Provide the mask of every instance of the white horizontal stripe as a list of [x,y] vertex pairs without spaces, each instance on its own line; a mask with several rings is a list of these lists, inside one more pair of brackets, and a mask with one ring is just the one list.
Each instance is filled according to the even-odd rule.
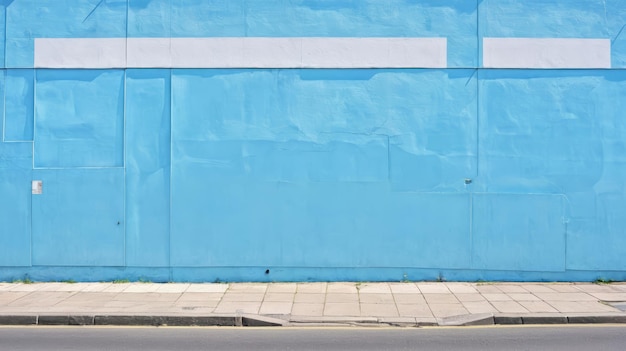
[[101,38],[97,39],[75,38],[66,38],[44,39],[36,38],[34,45],[35,54],[34,57],[34,64],[35,68],[117,68],[126,66],[126,38]]
[[151,68],[156,67],[167,68],[171,67],[171,38],[143,38],[139,39],[135,38],[127,38],[127,67],[144,68]]
[[39,38],[35,40],[35,68],[123,68],[127,67],[148,68],[447,68],[447,38],[271,38],[249,37],[218,37],[216,38],[171,38],[69,39]]
[[611,44],[609,39],[535,38],[483,38],[483,68],[519,68],[542,69],[600,69],[611,68]]

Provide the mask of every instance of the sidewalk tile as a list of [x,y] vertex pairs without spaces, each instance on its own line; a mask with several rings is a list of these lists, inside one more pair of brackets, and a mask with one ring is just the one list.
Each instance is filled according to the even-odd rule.
[[542,300],[538,297],[532,294],[528,293],[510,293],[506,294],[513,300],[518,301],[539,301]]
[[359,297],[357,293],[327,293],[325,302],[330,303],[328,302],[335,303],[354,302],[358,303],[358,299]]
[[489,301],[493,302],[494,301],[510,301],[513,299],[506,294],[502,293],[482,293],[483,297]]
[[492,293],[490,294],[498,293],[502,293],[502,291],[494,284],[478,284],[477,283],[476,288],[480,293]]
[[5,305],[7,305],[12,302],[29,294],[31,292],[21,291],[3,291],[1,292],[0,293],[0,306]]
[[25,284],[23,285],[28,285],[33,287],[37,287],[37,291],[51,292],[55,292],[59,290],[56,289],[59,289],[61,285],[65,285],[65,283],[55,282],[48,282],[46,283],[41,283]]
[[[56,285],[50,290],[48,291],[65,292],[79,292],[84,290],[87,286],[83,283],[61,283],[63,284]],[[47,291],[43,289],[42,289],[39,291]]]
[[521,305],[518,303],[514,301],[492,301],[491,304],[499,311],[503,313],[528,313],[529,311]]
[[475,302],[486,301],[486,300],[481,294],[477,293],[473,293],[469,294],[455,294],[455,295],[459,301],[464,302]]
[[426,304],[426,301],[423,294],[394,294],[394,299],[397,304]]
[[86,293],[80,292],[69,297],[65,300],[68,302],[84,302],[82,301],[91,302],[96,302],[96,303],[104,301],[109,301],[115,299],[119,293],[92,292]]
[[222,293],[217,293],[195,292],[186,292],[181,294],[181,295],[177,301],[179,302],[192,301],[217,301],[221,300],[224,294]]
[[533,294],[545,301],[597,301],[597,298],[585,293],[579,292],[577,293],[535,293]]
[[228,292],[249,293],[262,293],[264,294],[267,290],[269,284],[263,283],[233,283],[229,285]]
[[529,311],[529,312],[534,313],[545,313],[558,312],[557,310],[545,302],[541,301],[519,301],[517,302]]
[[218,314],[222,313],[227,314],[237,313],[254,314],[258,314],[262,302],[247,302],[235,301],[237,302],[229,301],[223,301],[215,308],[214,313]]
[[326,298],[326,294],[318,293],[296,293],[295,295],[294,302],[299,303],[324,303]]
[[293,302],[266,302],[268,301],[262,303],[259,312],[261,314],[290,314],[293,306]]
[[129,288],[132,285],[129,283],[118,283],[120,284],[115,283],[117,284],[112,284],[105,288],[102,292],[122,292]]
[[170,301],[172,302],[178,300],[182,294],[178,293],[158,293],[154,292],[146,293],[127,293],[125,292],[117,294],[113,300],[120,301],[128,301],[151,302],[166,302]]
[[626,292],[624,293],[590,293],[590,295],[598,299],[603,301],[616,302],[621,302],[626,301]]
[[228,291],[222,298],[222,301],[237,302],[262,302],[265,294],[261,293],[253,293],[233,292]]
[[445,284],[446,283],[417,283],[416,285],[423,294],[448,294],[452,293],[450,291]]
[[589,284],[576,284],[575,287],[579,290],[585,293],[613,293],[620,292],[620,290],[615,288],[617,287],[616,286],[607,284],[608,285],[593,284],[587,283]]
[[[19,283],[21,284],[14,284],[10,286],[4,291],[21,292],[30,292],[37,291],[47,285],[39,283],[27,284],[23,284]],[[2,292],[1,290],[0,293]]]
[[362,303],[376,303],[380,304],[385,303],[395,303],[394,297],[391,293],[387,294],[383,294],[375,293],[371,294],[367,293],[362,293],[360,294],[359,295],[359,301]]
[[229,286],[228,284],[208,283],[202,284],[191,284],[185,292],[190,293],[223,293],[227,291]]
[[328,283],[327,288],[327,293],[333,293],[356,294],[357,292],[356,286],[355,283]]
[[395,304],[391,303],[392,304],[382,304],[360,303],[361,316],[387,317],[394,317],[399,316],[399,314]]
[[156,292],[159,288],[159,284],[143,283],[132,283],[122,292],[127,293],[147,293]]
[[605,305],[598,302],[584,302],[562,301],[550,301],[549,304],[560,312],[563,313],[573,313],[578,312],[582,313],[593,312],[597,313],[602,312],[619,312],[619,310],[614,308],[610,306]]
[[327,291],[327,287],[328,283],[323,282],[325,283],[297,283],[297,293],[320,293],[325,294]]
[[433,315],[438,318],[441,318],[453,316],[469,314],[468,310],[461,304],[457,303],[458,304],[428,304],[431,310]]
[[406,304],[397,304],[396,306],[398,310],[400,316],[411,317],[434,317],[428,305]]
[[161,285],[157,288],[156,292],[163,293],[183,293],[187,290],[190,285],[191,284],[177,283],[166,283],[168,284],[163,284]]
[[463,302],[462,305],[467,309],[469,313],[475,314],[484,313],[492,313],[497,312],[499,311],[488,302],[486,301],[479,301],[477,302]]
[[447,294],[432,294],[428,293],[430,294],[424,294],[424,298],[425,298],[427,303],[430,304],[446,304],[451,303],[449,304],[459,303],[459,301],[454,294],[449,293]]
[[217,307],[220,302],[219,300],[200,300],[202,301],[194,300],[190,300],[180,301],[180,300],[171,305],[174,307],[185,309],[185,308],[189,309],[206,308],[213,308]]
[[107,283],[87,283],[85,287],[80,291],[82,292],[104,292],[105,288],[106,289],[113,284],[109,282],[105,282]]
[[626,283],[613,283],[615,284],[611,284],[611,287],[620,292],[626,292]]
[[7,304],[7,306],[18,307],[18,306],[25,307],[31,307],[29,306],[38,307],[53,306],[75,294],[75,292],[32,292],[17,299]]
[[357,286],[359,293],[385,294],[391,294],[391,290],[388,284],[386,283],[366,283]]
[[291,313],[294,316],[322,316],[324,309],[324,304],[318,303],[294,303]]
[[422,293],[420,291],[414,283],[389,283],[389,286],[393,294],[418,294]]
[[474,286],[467,283],[446,283],[447,288],[453,293],[456,294],[469,294],[478,293],[478,292]]
[[265,302],[287,302],[292,303],[294,300],[295,293],[271,293],[267,292],[263,300]]
[[107,308],[116,308],[122,311],[126,311],[126,308],[134,307],[139,306],[149,306],[151,305],[140,300],[139,301],[125,300],[111,300],[106,302],[102,305],[102,307]]
[[544,284],[525,284],[524,287],[527,290],[531,293],[535,294],[536,293],[556,293],[557,291],[550,288],[548,285]]
[[550,285],[550,288],[558,292],[565,293],[577,293],[581,291],[575,286],[575,285],[567,283],[556,283]]
[[497,287],[500,290],[505,293],[528,293],[528,290],[524,289],[525,288],[521,285],[505,284],[498,284]]
[[296,293],[297,285],[294,283],[272,283],[268,285],[267,289],[267,293],[289,293],[293,294]]
[[360,316],[360,310],[358,302],[352,303],[328,303],[328,301],[325,305],[323,314],[326,316]]

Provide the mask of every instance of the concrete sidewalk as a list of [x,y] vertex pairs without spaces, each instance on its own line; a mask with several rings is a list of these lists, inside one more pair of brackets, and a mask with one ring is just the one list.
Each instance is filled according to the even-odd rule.
[[92,324],[143,325],[302,325],[332,324],[337,325],[372,324],[410,326],[441,325],[581,323],[626,323],[626,284],[558,283],[351,283],[233,283],[229,284],[143,283],[0,283],[0,324]]

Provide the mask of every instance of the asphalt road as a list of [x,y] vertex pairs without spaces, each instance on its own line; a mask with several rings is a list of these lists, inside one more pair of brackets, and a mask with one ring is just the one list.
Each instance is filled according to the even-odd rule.
[[470,350],[626,350],[626,326],[595,325],[591,326],[490,327],[472,328],[429,328],[411,329],[389,328],[212,328],[74,327],[0,327],[0,350],[18,351],[23,350],[453,350],[457,349]]

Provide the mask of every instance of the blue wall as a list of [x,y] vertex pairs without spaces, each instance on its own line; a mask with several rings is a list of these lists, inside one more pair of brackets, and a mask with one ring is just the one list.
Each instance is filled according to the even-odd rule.
[[[0,9],[2,119],[0,149],[0,279],[68,280],[146,279],[158,281],[423,280],[561,280],[626,279],[626,70],[626,4],[621,0],[318,0],[4,0]],[[169,69],[34,69],[34,38],[128,38],[237,37],[447,37],[447,69],[253,69]],[[483,69],[483,37],[611,39],[611,69]],[[43,194],[31,194],[32,180],[42,180]]]

